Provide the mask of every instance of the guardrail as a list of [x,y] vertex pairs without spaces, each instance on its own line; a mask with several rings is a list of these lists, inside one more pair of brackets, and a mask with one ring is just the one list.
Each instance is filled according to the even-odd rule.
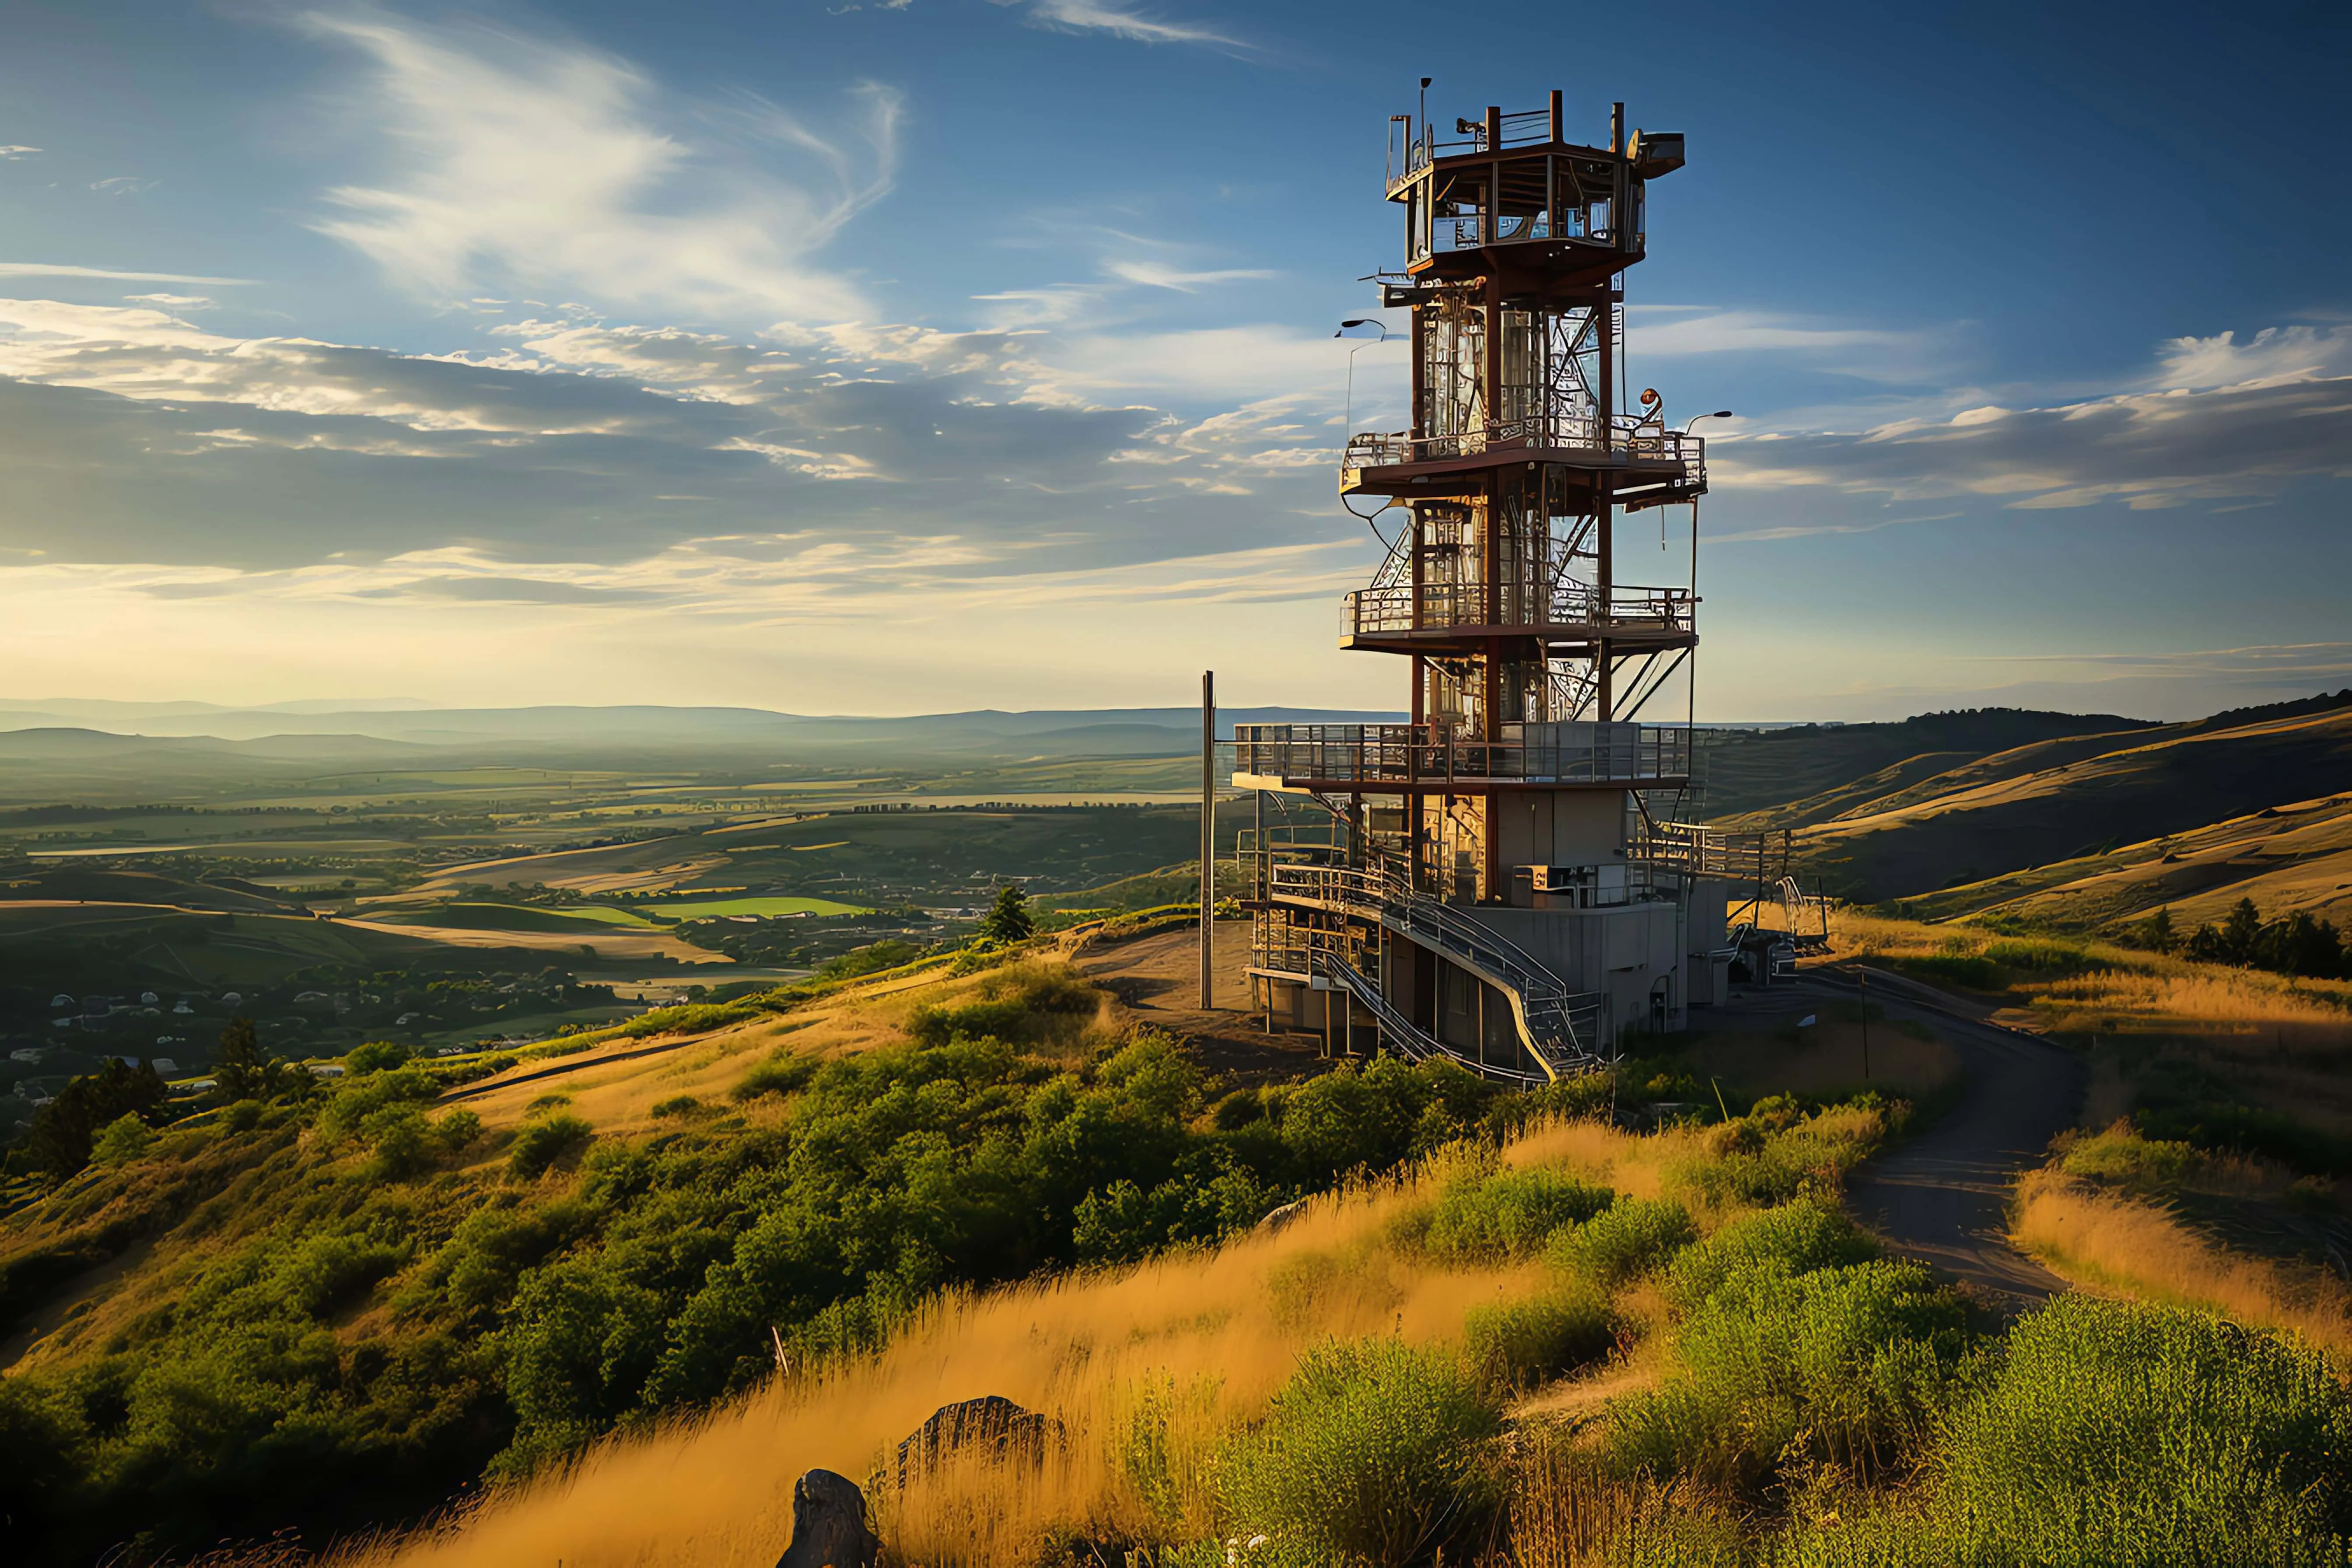
[[1636,462],[1682,464],[1687,481],[1696,482],[1705,479],[1705,437],[1638,423],[1629,416],[1613,416],[1604,423],[1594,412],[1574,408],[1537,414],[1453,433],[1414,437],[1410,432],[1361,432],[1351,435],[1343,452],[1342,468],[1353,470],[1472,456],[1490,450],[1515,448],[1604,449]]
[[1344,784],[1416,786],[1436,794],[1459,782],[1633,785],[1685,780],[1691,773],[1692,739],[1687,730],[1628,722],[1574,722],[1506,724],[1495,740],[1465,739],[1436,724],[1236,724],[1234,741],[1236,774]]
[[1508,625],[1603,626],[1656,632],[1688,632],[1692,626],[1693,596],[1688,589],[1617,586],[1605,601],[1598,586],[1570,582],[1558,584],[1531,617],[1517,608],[1525,596],[1516,585],[1505,584],[1503,616],[1494,623],[1487,620],[1485,584],[1458,583],[1397,584],[1350,592],[1343,601],[1343,632],[1349,636],[1368,636],[1467,626]]
[[1689,875],[1770,883],[1788,875],[1794,862],[1793,830],[1782,829],[1744,832],[1725,831],[1698,824],[1667,822],[1648,824],[1633,849],[1633,858],[1653,864],[1675,868]]

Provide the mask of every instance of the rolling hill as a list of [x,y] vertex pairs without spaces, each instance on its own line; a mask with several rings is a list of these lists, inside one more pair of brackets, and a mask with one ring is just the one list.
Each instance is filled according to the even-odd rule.
[[2339,791],[2352,789],[2352,697],[2180,724],[2053,737],[1927,772],[1930,759],[1917,759],[1732,819],[1727,826],[1793,826],[1802,859],[1823,891],[1864,901],[1906,900],[1918,912],[1948,917],[2028,900],[2036,914],[2074,923],[2106,923],[2168,901],[2231,902],[2244,892],[2221,889],[2252,882],[2286,908],[2332,909],[2341,891],[2331,881],[2347,845]]

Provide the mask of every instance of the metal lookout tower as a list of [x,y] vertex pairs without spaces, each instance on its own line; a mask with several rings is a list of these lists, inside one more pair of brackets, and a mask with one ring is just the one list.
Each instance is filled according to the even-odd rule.
[[[1630,397],[1623,380],[1622,273],[1645,256],[1645,186],[1684,163],[1681,135],[1624,131],[1622,105],[1613,107],[1606,147],[1570,142],[1557,90],[1544,110],[1458,121],[1451,142],[1412,115],[1391,118],[1386,195],[1403,216],[1405,267],[1378,276],[1383,308],[1411,311],[1411,429],[1349,437],[1338,484],[1351,510],[1365,497],[1399,522],[1393,545],[1370,585],[1345,596],[1340,646],[1411,661],[1409,724],[1236,725],[1234,786],[1259,792],[1258,826],[1243,837],[1243,859],[1254,868],[1252,977],[1269,1021],[1321,1030],[1335,1053],[1383,1046],[1412,1058],[1441,1054],[1496,1079],[1538,1083],[1602,1065],[1630,1031],[1681,1028],[1689,1006],[1720,1001],[1734,957],[1726,919],[1733,880],[1755,882],[1759,913],[1772,845],[1697,826],[1692,727],[1642,722],[1644,708],[1696,655],[1696,514],[1689,581],[1669,587],[1621,581],[1620,515],[1695,502],[1706,489],[1704,441],[1669,424],[1655,391]],[[1295,814],[1284,798],[1303,796],[1322,809]]]

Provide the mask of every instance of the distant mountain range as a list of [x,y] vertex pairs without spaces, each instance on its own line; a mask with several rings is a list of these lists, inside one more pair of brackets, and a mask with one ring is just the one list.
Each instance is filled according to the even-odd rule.
[[[889,718],[806,716],[750,708],[643,706],[456,709],[386,705],[301,703],[235,708],[188,702],[145,704],[59,699],[0,707],[0,754],[23,754],[26,748],[105,747],[104,740],[73,741],[65,734],[273,743],[299,737],[331,738],[357,752],[368,740],[408,746],[593,749],[662,747],[790,749],[799,753],[1016,755],[1162,755],[1198,750],[1199,710],[1169,708],[971,711]],[[1238,707],[1219,711],[1219,736],[1229,740],[1235,722],[1400,722],[1406,715],[1390,711]],[[59,737],[37,742],[26,731]]]

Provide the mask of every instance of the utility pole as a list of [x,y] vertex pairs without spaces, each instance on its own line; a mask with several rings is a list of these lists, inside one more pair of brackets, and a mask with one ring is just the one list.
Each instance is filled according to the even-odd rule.
[[1206,1011],[1213,1005],[1213,926],[1215,894],[1214,815],[1216,795],[1214,776],[1215,705],[1213,671],[1204,671],[1202,687],[1202,786],[1199,913],[1200,924],[1199,958],[1200,1006]]
[[1857,963],[1856,967],[1861,994],[1862,1025],[1862,1055],[1863,1075],[1866,1084],[1870,1079],[1869,1035],[1869,1005],[1867,998],[1867,970],[1865,965]]

